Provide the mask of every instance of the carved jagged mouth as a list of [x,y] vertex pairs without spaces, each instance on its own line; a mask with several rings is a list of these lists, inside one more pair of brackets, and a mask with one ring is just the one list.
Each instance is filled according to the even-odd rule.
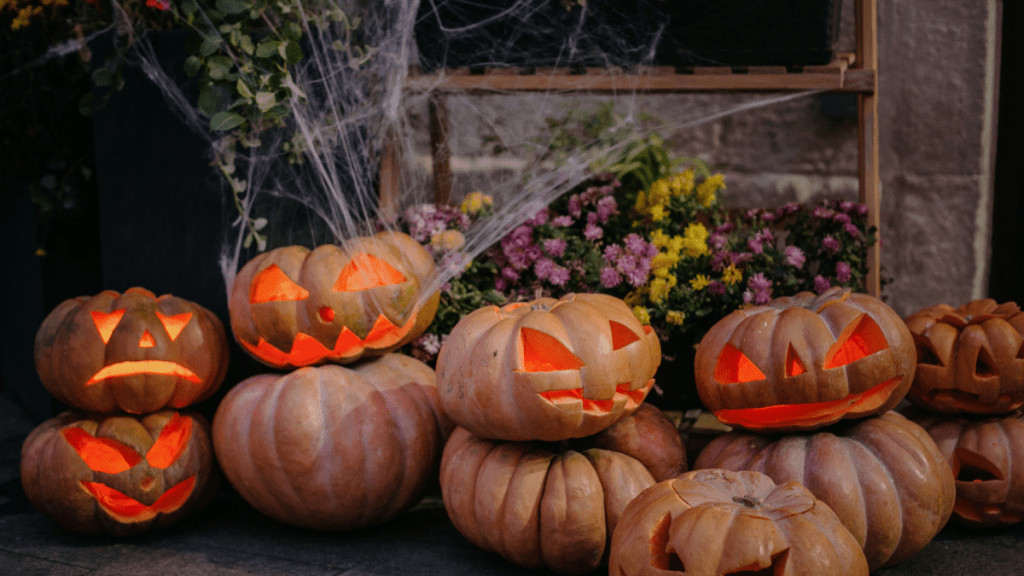
[[630,390],[630,383],[619,384],[612,398],[603,400],[587,398],[583,397],[583,388],[542,392],[538,394],[562,410],[572,410],[578,403],[582,403],[583,411],[594,413],[609,413],[617,403],[624,403],[626,409],[633,409],[642,402],[653,385],[654,380],[650,379],[645,386],[635,390]]
[[840,399],[831,401],[741,409],[725,409],[715,412],[715,416],[723,423],[753,429],[761,428],[814,426],[834,422],[842,418],[847,413],[855,411],[866,412],[876,409],[885,403],[902,380],[901,376],[884,382],[864,392],[852,394]]
[[305,366],[313,364],[325,358],[342,359],[355,356],[368,347],[379,348],[387,348],[397,343],[411,331],[416,319],[414,314],[402,327],[398,327],[384,316],[380,314],[365,338],[360,338],[347,327],[343,327],[333,349],[328,349],[313,337],[301,332],[297,334],[289,352],[284,352],[260,337],[256,346],[242,340],[241,345],[251,354],[268,363],[277,366]]
[[145,360],[143,361],[127,361],[114,364],[104,367],[86,382],[86,386],[95,384],[105,379],[140,374],[152,374],[169,375],[184,378],[197,384],[202,380],[190,370],[174,362],[155,360]]
[[113,488],[100,483],[85,481],[81,481],[82,486],[92,495],[103,509],[113,516],[129,519],[133,521],[144,521],[154,517],[159,513],[170,513],[175,511],[187,502],[193,492],[196,480],[194,476],[186,479],[166,491],[151,505],[145,505]]

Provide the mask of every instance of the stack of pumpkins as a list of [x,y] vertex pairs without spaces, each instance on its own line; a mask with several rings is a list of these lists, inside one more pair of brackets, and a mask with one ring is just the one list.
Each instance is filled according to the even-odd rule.
[[955,518],[965,525],[983,527],[1011,524],[1024,520],[1024,422],[1020,408],[1024,402],[1024,315],[1014,302],[999,304],[991,299],[970,301],[957,309],[945,304],[925,308],[905,318],[917,348],[917,372],[907,398],[919,409],[905,411],[909,417],[923,426],[937,443],[956,478]]
[[661,358],[660,342],[650,327],[641,325],[623,300],[602,294],[569,294],[558,300],[550,298],[481,308],[465,316],[453,329],[439,352],[437,364],[438,389],[443,409],[458,426],[444,448],[439,478],[444,503],[452,523],[469,541],[518,565],[569,574],[590,573],[608,559],[612,534],[626,505],[654,482],[674,477],[686,469],[685,452],[677,429],[658,409],[644,403]]
[[209,423],[198,413],[180,410],[212,395],[223,381],[229,360],[224,327],[214,314],[199,305],[171,295],[156,296],[144,288],[131,288],[122,294],[107,290],[93,297],[79,297],[62,302],[46,317],[36,336],[34,355],[40,379],[51,395],[74,408],[48,420],[32,431],[21,448],[21,478],[25,493],[35,507],[68,530],[91,534],[130,535],[171,523],[204,505],[214,492],[219,480],[211,447]]
[[356,529],[385,522],[416,504],[435,478],[440,453],[453,425],[439,408],[434,371],[420,361],[390,352],[420,335],[434,318],[439,297],[420,294],[435,269],[431,255],[410,236],[396,232],[383,232],[371,237],[356,237],[339,246],[325,245],[312,250],[299,246],[283,247],[261,254],[243,266],[233,283],[229,300],[231,327],[238,342],[249,354],[266,365],[288,372],[253,376],[236,385],[221,402],[212,422],[215,453],[229,482],[254,508],[281,522],[304,527],[329,530]]
[[819,295],[806,292],[733,312],[710,329],[698,347],[694,368],[699,393],[704,405],[726,424],[742,429],[716,438],[697,457],[695,468],[758,471],[779,483],[797,481],[833,510],[863,549],[870,571],[896,564],[919,552],[944,526],[952,513],[955,495],[954,478],[938,446],[923,428],[892,410],[905,397],[913,381],[917,361],[914,340],[904,321],[878,298],[836,288]]

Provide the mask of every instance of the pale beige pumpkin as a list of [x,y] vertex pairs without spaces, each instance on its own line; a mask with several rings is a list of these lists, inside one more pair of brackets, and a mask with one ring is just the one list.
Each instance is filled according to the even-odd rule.
[[45,422],[31,432],[22,447],[20,470],[23,489],[30,502],[41,512],[68,530],[90,534],[130,535],[169,525],[202,507],[212,496],[219,483],[219,474],[214,463],[208,423],[198,414],[166,410],[143,416],[118,416],[94,417],[70,410]]
[[384,523],[415,505],[435,475],[444,442],[453,425],[439,409],[433,371],[420,361],[394,353],[350,368],[333,365],[301,368],[287,374],[260,375],[249,378],[230,390],[219,406],[213,422],[213,441],[217,457],[231,485],[256,509],[282,523],[327,530],[359,528]]
[[868,566],[859,544],[843,526],[833,511],[796,481],[777,486],[768,476],[755,472],[740,472],[712,469],[688,472],[675,479],[662,481],[645,490],[627,506],[620,519],[612,538],[609,571],[612,576],[667,576],[675,574],[698,576],[719,576],[729,574],[772,574],[776,576],[812,575],[817,576],[867,576]]
[[47,316],[36,335],[34,359],[42,384],[61,402],[86,411],[104,413],[123,411],[137,414],[154,412],[164,408],[183,408],[211,396],[222,384],[228,365],[228,341],[222,324],[214,314],[200,305],[172,295],[157,296],[146,289],[134,287],[121,294],[109,290],[92,297],[80,297],[64,301]]
[[861,418],[890,411],[903,399],[913,380],[916,360],[912,335],[898,315],[878,298],[835,287],[819,296],[810,292],[774,299],[767,304],[736,310],[717,323],[704,335],[695,357],[696,386],[704,406],[729,425],[755,431],[776,432],[811,430],[843,420]]
[[984,527],[1013,524],[1024,520],[1024,424],[1023,415],[1019,412],[1007,416],[966,418],[916,412],[911,418],[925,428],[934,440],[949,464],[956,481],[956,500],[953,517],[962,524],[975,527]]
[[499,554],[511,562],[529,568],[546,568],[562,574],[582,574],[595,570],[606,558],[608,542],[620,514],[631,499],[655,482],[650,473],[637,459],[615,451],[581,446],[577,449],[539,442],[507,442],[482,439],[459,427],[454,431],[444,450],[440,478],[443,499],[450,519],[457,530],[471,542],[485,550]]
[[465,316],[454,328],[439,353],[437,364],[438,386],[443,408],[458,425],[481,437],[517,441],[538,440],[555,441],[592,435],[638,409],[653,385],[653,377],[661,360],[660,343],[650,327],[641,325],[623,300],[602,294],[569,294],[558,300],[550,298],[479,309]]
[[872,570],[902,562],[924,548],[945,525],[953,510],[955,491],[953,476],[934,440],[920,427],[894,411],[879,416],[817,432],[776,436],[734,432],[716,438],[698,456],[694,469],[711,468],[758,471],[778,482],[797,481],[808,487],[815,496],[830,506],[862,546]]
[[650,471],[656,482],[675,477],[686,471],[687,456],[685,448],[677,428],[664,414],[661,410],[649,403],[643,403],[634,413],[591,437],[594,447],[623,453],[637,459]]
[[256,256],[241,269],[232,284],[229,301],[231,327],[238,342],[253,357],[271,367],[289,368],[327,363],[349,363],[361,358],[383,355],[418,337],[428,327],[436,312],[440,293],[435,293],[418,304],[435,270],[432,258],[425,248],[405,233],[385,231],[370,237],[353,238],[340,246],[324,245],[311,250],[301,246],[282,247]]
[[1004,414],[1024,405],[1024,314],[1014,302],[999,304],[992,299],[971,301],[956,309],[944,304],[924,308],[904,319],[913,335],[917,350],[917,366],[915,378],[907,397],[914,404],[935,412],[948,413]]

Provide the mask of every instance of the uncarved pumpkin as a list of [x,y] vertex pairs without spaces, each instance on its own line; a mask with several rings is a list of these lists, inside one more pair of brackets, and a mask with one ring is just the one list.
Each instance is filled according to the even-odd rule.
[[68,530],[90,534],[131,535],[168,525],[197,510],[210,499],[219,483],[219,475],[214,464],[208,423],[199,414],[166,410],[143,416],[118,416],[96,417],[69,411],[45,422],[31,432],[22,447],[20,471],[23,489],[30,502],[40,511]]
[[498,307],[484,307],[465,316],[453,329],[441,349],[437,362],[438,384],[442,407],[458,425],[483,438],[521,441],[534,440],[555,441],[592,435],[638,409],[653,385],[653,377],[661,360],[660,343],[650,327],[641,325],[623,300],[602,294],[569,294],[558,300],[545,298]]
[[917,366],[915,378],[907,397],[914,404],[935,412],[948,413],[1004,414],[1024,405],[1024,314],[1014,302],[998,304],[992,299],[971,301],[956,309],[944,304],[928,307],[909,316],[905,320],[913,335],[917,351]]
[[217,390],[225,377],[229,359],[228,344],[223,325],[213,313],[198,304],[170,295],[156,296],[148,290],[136,287],[123,292],[105,291],[93,297],[80,297],[64,301],[49,314],[38,330],[35,341],[34,359],[42,384],[61,402],[86,411],[104,413],[123,411],[137,414],[154,412],[163,408],[182,408],[209,397]]
[[925,428],[934,440],[949,464],[956,481],[956,501],[954,509],[954,519],[963,524],[975,527],[984,527],[1013,524],[1024,520],[1024,421],[1019,411],[1011,415],[994,417],[957,417],[916,412],[909,416]]
[[719,321],[707,332],[698,347],[695,360],[696,387],[704,405],[724,423],[754,431],[778,432],[812,430],[845,419],[854,419],[883,413],[895,407],[905,396],[913,380],[916,361],[913,338],[900,317],[878,298],[836,287],[818,296],[810,292],[774,299],[767,304],[738,310]]
[[[594,570],[606,560],[609,540],[622,510],[641,491],[656,481],[640,460],[656,461],[661,446],[671,443],[671,436],[679,437],[675,429],[656,428],[648,450],[629,433],[612,434],[601,439],[603,432],[592,437],[559,443],[494,441],[480,438],[460,427],[455,430],[445,447],[440,476],[443,499],[450,518],[457,530],[471,542],[485,550],[499,554],[511,562],[530,568],[547,568],[562,574],[581,574]],[[682,461],[665,462],[666,468],[685,469],[685,455],[679,451]],[[630,456],[619,450],[629,451],[639,458]]]
[[439,292],[431,296],[420,305],[421,291],[435,271],[433,260],[425,248],[405,233],[385,231],[370,237],[353,238],[340,246],[324,245],[311,250],[301,246],[282,247],[259,255],[245,265],[233,281],[229,301],[231,327],[238,342],[247,353],[268,366],[287,369],[330,362],[349,363],[363,357],[379,356],[394,350],[422,334],[434,317],[439,299]]
[[699,455],[694,467],[757,471],[766,474],[778,483],[797,481],[806,486],[816,497],[829,505],[862,546],[872,570],[902,562],[924,548],[944,526],[952,513],[955,496],[954,477],[934,441],[921,427],[894,411],[882,415],[812,433],[773,436],[734,432],[715,438]]
[[677,478],[660,482],[645,490],[627,506],[620,519],[612,538],[609,571],[612,576],[668,576],[672,575],[717,576],[732,574],[754,574],[834,576],[867,576],[868,566],[859,544],[843,526],[833,511],[797,481],[778,485],[765,475],[755,472],[736,472],[714,469],[688,472]]
[[350,368],[333,365],[301,368],[284,375],[258,375],[241,382],[228,393],[219,406],[213,421],[213,440],[217,457],[231,485],[256,509],[280,522],[304,527],[329,530],[359,528],[384,523],[416,504],[435,475],[445,439],[453,426],[438,406],[433,370],[420,361],[397,354],[391,354]]

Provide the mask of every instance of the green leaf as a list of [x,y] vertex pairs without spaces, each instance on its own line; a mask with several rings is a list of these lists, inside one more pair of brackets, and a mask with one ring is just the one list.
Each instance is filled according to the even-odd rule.
[[192,16],[197,13],[199,8],[198,3],[194,0],[184,0],[180,4],[182,12],[187,16]]
[[279,46],[278,51],[287,64],[293,65],[301,61],[303,55],[297,42],[288,40],[284,42]]
[[244,123],[245,119],[241,115],[226,111],[218,113],[211,118],[210,125],[210,129],[213,131],[220,131],[229,130],[237,127]]
[[245,82],[241,79],[239,79],[236,84],[236,89],[239,94],[244,97],[249,99],[253,98],[253,94]]
[[278,49],[280,42],[273,40],[260,41],[255,50],[255,56],[261,58],[266,58],[271,56],[278,52]]
[[105,68],[99,68],[92,73],[94,83],[98,86],[110,86],[112,82],[114,73],[112,70]]
[[255,96],[255,100],[261,112],[266,112],[277,103],[275,95],[269,92],[258,92]]
[[246,35],[242,35],[239,40],[239,44],[242,49],[246,54],[251,55],[255,52],[255,47],[252,40],[250,36]]
[[221,41],[219,37],[203,36],[199,49],[200,54],[204,56],[210,56],[219,50],[221,45]]
[[217,0],[216,5],[217,9],[227,14],[239,14],[250,9],[251,5],[243,0]]
[[198,73],[201,68],[202,64],[202,60],[198,57],[193,55],[193,56],[188,57],[184,63],[184,70],[186,74],[190,77],[194,76]]

